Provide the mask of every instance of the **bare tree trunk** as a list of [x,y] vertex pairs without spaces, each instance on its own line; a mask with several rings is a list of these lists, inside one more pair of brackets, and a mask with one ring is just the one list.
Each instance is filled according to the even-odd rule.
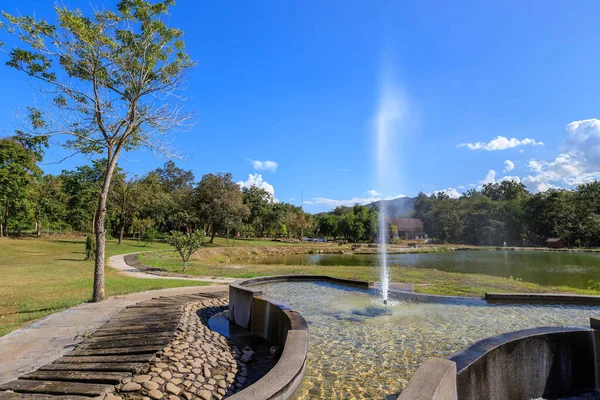
[[116,150],[114,156],[109,148],[107,163],[107,167],[104,178],[102,189],[99,197],[97,210],[95,214],[95,219],[94,224],[96,240],[96,251],[94,277],[93,302],[99,302],[105,300],[104,280],[105,236],[105,227],[106,205],[110,184],[118,155],[119,149]]
[[8,237],[8,217],[9,213],[8,204],[5,205],[4,218],[4,236]]
[[213,244],[215,235],[216,235],[216,230],[213,224],[212,229],[210,243]]
[[184,261],[183,266],[183,272],[186,272],[187,266],[187,261]]
[[41,219],[39,213],[36,220],[36,233],[37,237],[41,237]]
[[92,221],[92,232],[90,233],[95,234],[96,232],[95,228],[96,224],[96,221],[98,212],[97,209],[94,213]]
[[121,222],[120,232],[119,233],[118,244],[120,245],[122,242],[124,234],[124,227],[125,227],[123,222]]

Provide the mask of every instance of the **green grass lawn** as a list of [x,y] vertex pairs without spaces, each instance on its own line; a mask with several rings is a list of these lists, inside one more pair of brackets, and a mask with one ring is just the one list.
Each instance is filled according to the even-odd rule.
[[[481,274],[471,274],[448,272],[432,269],[426,269],[397,266],[391,266],[390,273],[392,281],[414,284],[415,291],[423,293],[464,296],[481,296],[486,292],[547,292],[572,293],[598,295],[596,291],[565,287],[546,286],[505,278]],[[318,274],[334,276],[343,278],[375,281],[379,281],[379,269],[372,266],[317,266],[305,265],[301,266],[279,265],[246,265],[243,260],[232,261],[232,263],[216,262],[212,258],[205,259],[199,258],[188,262],[187,274],[199,276],[246,278],[262,276],[288,274]],[[140,256],[140,260],[150,266],[157,267],[169,272],[181,273],[181,261],[175,252],[147,253]]]
[[[0,337],[32,321],[53,313],[90,300],[92,293],[94,261],[83,261],[85,254],[85,239],[0,239]],[[122,276],[107,266],[105,270],[107,296],[158,289],[208,284],[203,282],[175,280],[157,280],[130,278]],[[169,249],[165,243],[156,243],[152,246],[139,245],[134,241],[127,240],[119,246],[115,241],[109,241],[106,251],[107,258],[113,255],[133,252]]]
[[265,239],[241,238],[231,239],[228,241],[222,237],[214,237],[214,244],[206,243],[211,239],[208,236],[204,245],[208,247],[214,246],[217,247],[255,247],[294,246],[302,245],[307,246],[330,246],[334,243],[317,243],[307,242],[303,243],[297,242],[288,242],[283,239],[280,241]]

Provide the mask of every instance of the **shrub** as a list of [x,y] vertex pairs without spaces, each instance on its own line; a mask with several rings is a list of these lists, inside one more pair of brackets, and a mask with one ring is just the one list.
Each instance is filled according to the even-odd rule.
[[193,253],[195,253],[201,246],[205,236],[203,232],[200,230],[194,232],[191,234],[186,234],[176,231],[171,231],[170,235],[167,238],[167,242],[177,250],[183,261],[183,272],[185,272],[187,267],[187,262]]
[[95,239],[92,235],[88,235],[86,239],[85,248],[86,255],[85,260],[95,259],[96,248],[96,244]]

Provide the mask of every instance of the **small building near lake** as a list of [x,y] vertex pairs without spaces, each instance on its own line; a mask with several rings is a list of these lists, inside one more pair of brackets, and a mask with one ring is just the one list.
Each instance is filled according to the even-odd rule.
[[550,238],[546,240],[547,247],[552,248],[565,248],[567,247],[567,243],[564,239],[560,238]]
[[419,219],[413,218],[393,218],[388,221],[391,225],[395,225],[397,228],[397,237],[401,237],[407,240],[422,239],[427,239],[427,235],[424,230],[423,222]]

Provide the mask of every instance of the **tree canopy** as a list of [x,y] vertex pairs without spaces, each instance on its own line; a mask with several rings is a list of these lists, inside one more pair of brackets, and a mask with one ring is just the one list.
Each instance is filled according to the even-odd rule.
[[7,65],[26,74],[28,78],[36,81],[47,99],[45,103],[28,107],[19,134],[26,138],[67,136],[62,145],[76,153],[102,157],[105,161],[94,221],[97,246],[93,300],[98,301],[104,300],[104,263],[106,203],[113,174],[121,152],[144,147],[156,152],[172,154],[171,149],[161,137],[168,132],[185,125],[190,116],[182,112],[180,91],[183,87],[183,78],[194,63],[185,51],[182,31],[168,26],[162,21],[175,1],[120,0],[115,10],[95,10],[92,16],[87,16],[77,9],[73,10],[61,5],[55,6],[56,24],[30,16],[16,16],[3,12],[2,27],[18,39],[19,45],[9,50]]

